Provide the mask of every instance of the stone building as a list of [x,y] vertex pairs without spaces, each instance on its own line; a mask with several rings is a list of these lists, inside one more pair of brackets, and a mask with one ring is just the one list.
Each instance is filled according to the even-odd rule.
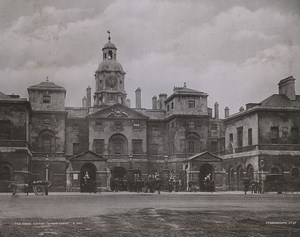
[[225,135],[225,145],[226,151],[220,154],[223,159],[223,166],[226,171],[228,190],[243,190],[242,180],[245,176],[253,180],[261,180],[264,175],[266,190],[273,190],[279,187],[272,187],[272,182],[276,181],[285,184],[281,188],[286,190],[299,189],[300,151],[299,129],[300,125],[300,96],[295,94],[295,80],[292,76],[279,81],[279,93],[271,96],[259,103],[250,103],[246,105],[246,110],[241,108],[239,113],[230,116],[224,119]]
[[137,173],[145,180],[157,171],[166,182],[171,171],[181,180],[185,189],[190,181],[194,181],[200,190],[204,190],[204,178],[209,176],[214,180],[215,190],[236,190],[242,188],[241,184],[243,177],[248,176],[254,179],[258,177],[259,164],[263,164],[265,172],[282,174],[296,179],[299,175],[298,118],[300,97],[295,95],[293,77],[280,81],[280,94],[272,96],[258,104],[248,104],[245,111],[229,116],[229,109],[225,107],[225,119],[219,118],[219,105],[215,102],[213,110],[207,106],[208,94],[187,87],[186,83],[181,87],[174,87],[172,95],[161,93],[152,97],[152,109],[143,108],[141,101],[142,91],[139,87],[135,92],[135,108],[131,108],[125,89],[126,79],[122,66],[117,60],[117,47],[109,40],[102,49],[103,57],[95,73],[95,84],[93,97],[91,87],[86,88],[86,95],[82,100],[82,105],[78,107],[65,107],[66,89],[47,81],[28,87],[29,101],[14,96],[0,95],[0,191],[6,191],[8,184],[14,180],[40,180],[47,179],[51,181],[50,191],[85,191],[85,181],[87,176],[92,186],[90,190],[110,190],[111,179],[132,179]]

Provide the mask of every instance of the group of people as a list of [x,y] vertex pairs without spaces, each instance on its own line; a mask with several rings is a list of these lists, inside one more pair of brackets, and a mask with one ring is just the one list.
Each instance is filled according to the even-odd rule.
[[245,179],[243,180],[244,190],[244,191],[246,195],[248,191],[251,191],[251,193],[262,193],[262,183],[256,180]]
[[168,182],[168,190],[169,192],[176,191],[174,192],[182,191],[183,186],[182,185],[182,180],[176,177],[176,175],[175,175],[173,170],[172,169]]

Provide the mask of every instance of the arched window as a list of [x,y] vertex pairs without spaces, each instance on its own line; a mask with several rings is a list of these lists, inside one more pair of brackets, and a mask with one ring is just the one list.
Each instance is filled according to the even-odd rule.
[[250,163],[247,167],[247,177],[253,180],[254,178],[254,172],[253,167]]
[[271,168],[271,172],[269,173],[274,174],[279,174],[277,175],[282,174],[282,169],[279,165],[275,165]]
[[197,134],[191,134],[187,136],[187,152],[191,154],[192,154],[196,153],[200,151],[200,145],[199,138]]
[[7,165],[1,165],[0,168],[0,180],[4,181],[11,180],[11,170],[9,166]]
[[113,58],[113,54],[111,50],[109,50],[108,55],[108,59],[112,59]]
[[271,174],[279,174],[279,169],[277,167],[273,167],[271,170]]
[[128,153],[128,143],[126,137],[120,134],[116,134],[112,136],[109,141],[110,154],[121,155],[127,155]]
[[54,133],[50,130],[47,129],[40,132],[39,139],[39,148],[40,152],[43,152],[48,153],[55,152],[55,138]]

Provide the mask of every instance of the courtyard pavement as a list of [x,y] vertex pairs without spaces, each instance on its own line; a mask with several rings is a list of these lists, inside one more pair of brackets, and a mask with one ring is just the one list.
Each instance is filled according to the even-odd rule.
[[13,236],[147,236],[283,236],[300,236],[300,198],[299,193],[285,193],[245,194],[241,192],[223,192],[205,193],[201,192],[157,193],[104,192],[100,193],[56,193],[50,192],[48,196],[36,196],[32,193],[28,196],[21,194],[14,196],[8,193],[0,193],[0,237]]

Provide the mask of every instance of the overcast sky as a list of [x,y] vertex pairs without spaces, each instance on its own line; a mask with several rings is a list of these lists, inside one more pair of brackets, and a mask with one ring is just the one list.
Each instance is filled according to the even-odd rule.
[[139,86],[142,90],[142,107],[151,108],[152,97],[161,93],[171,94],[174,86],[182,86],[186,81],[187,87],[208,93],[208,103],[211,108],[217,100],[220,105],[220,116],[224,116],[224,107],[228,106],[231,113],[237,112],[239,108],[249,102],[259,102],[271,95],[278,92],[277,85],[280,80],[292,75],[296,78],[296,92],[300,95],[300,0],[247,0],[243,1],[233,0],[202,0],[120,0],[98,1],[76,0],[0,0],[0,91],[6,94],[15,93],[27,98],[27,87],[45,81],[48,75],[50,81],[66,88],[67,92],[66,106],[81,106],[81,100],[85,93],[85,88],[90,85],[94,93],[95,85],[94,73],[102,59],[102,47],[107,41],[107,29],[111,31],[112,42],[118,47],[117,58],[126,73],[125,80],[125,87],[133,108],[135,105],[134,91]]

